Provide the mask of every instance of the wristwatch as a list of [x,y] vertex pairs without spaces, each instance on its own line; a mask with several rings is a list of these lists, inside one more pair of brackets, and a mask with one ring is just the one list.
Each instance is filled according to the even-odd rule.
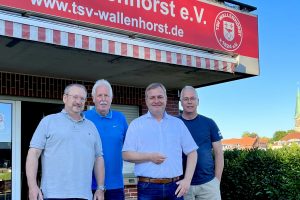
[[100,190],[104,192],[105,190],[105,186],[103,185],[98,185],[96,190]]

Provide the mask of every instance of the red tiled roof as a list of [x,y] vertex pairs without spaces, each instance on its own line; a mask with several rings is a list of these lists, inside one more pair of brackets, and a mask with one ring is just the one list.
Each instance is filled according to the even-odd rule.
[[253,146],[257,139],[258,138],[244,137],[242,138],[241,139],[240,144],[243,146]]
[[269,139],[267,138],[259,138],[259,142],[262,143],[268,143]]
[[241,146],[253,146],[255,143],[257,139],[258,138],[244,137],[240,139],[234,139],[236,138],[230,139],[224,139],[222,140],[222,144],[227,145],[232,145],[237,144],[235,145],[239,144]]
[[294,132],[295,133],[290,133],[285,136],[280,140],[282,141],[287,141],[293,139],[300,139],[300,133]]
[[224,139],[221,141],[223,145],[224,144],[229,144],[227,145],[231,144],[229,145],[238,144],[239,144],[240,139],[232,138],[234,139]]

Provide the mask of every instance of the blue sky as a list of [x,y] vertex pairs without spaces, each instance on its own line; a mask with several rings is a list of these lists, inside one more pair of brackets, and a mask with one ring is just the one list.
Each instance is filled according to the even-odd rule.
[[207,116],[215,120],[222,132],[224,138],[236,138],[240,137],[244,131],[255,132],[260,136],[272,137],[275,131],[280,130],[288,130],[293,129],[297,89],[300,81],[300,19],[299,15],[300,1],[296,0],[291,0],[286,3],[282,1],[241,0],[240,0],[240,2],[257,7],[257,9],[254,13],[258,15],[260,76],[259,76],[206,87],[198,89],[200,100],[199,113]]

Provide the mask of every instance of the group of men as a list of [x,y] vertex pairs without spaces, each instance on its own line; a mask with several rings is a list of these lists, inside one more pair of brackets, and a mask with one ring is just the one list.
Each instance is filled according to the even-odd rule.
[[[145,89],[145,101],[149,112],[132,121],[128,127],[125,117],[122,113],[111,109],[113,94],[112,88],[109,82],[103,79],[97,81],[93,87],[92,94],[94,105],[93,109],[83,112],[87,96],[87,89],[81,84],[72,84],[66,87],[63,95],[64,109],[59,113],[46,116],[42,119],[33,135],[30,145],[26,162],[26,172],[28,183],[30,200],[60,200],[64,199],[75,200],[81,199],[92,200],[125,200],[122,170],[123,160],[135,163],[135,174],[138,178],[138,200],[221,199],[220,190],[220,184],[224,162],[221,142],[222,136],[214,121],[196,112],[199,104],[199,99],[196,91],[192,86],[187,86],[182,89],[180,96],[183,111],[181,116],[175,117],[166,113],[167,95],[165,87],[160,83],[152,83]],[[40,156],[41,158],[42,175],[40,187],[37,183],[37,174]]]

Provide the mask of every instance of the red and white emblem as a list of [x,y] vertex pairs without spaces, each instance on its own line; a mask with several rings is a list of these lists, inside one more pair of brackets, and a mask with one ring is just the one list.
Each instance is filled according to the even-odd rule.
[[238,19],[232,12],[226,11],[221,11],[217,16],[215,20],[214,26],[215,36],[220,46],[224,49],[228,51],[234,51],[238,49],[242,42],[243,36],[242,28],[241,24]]

